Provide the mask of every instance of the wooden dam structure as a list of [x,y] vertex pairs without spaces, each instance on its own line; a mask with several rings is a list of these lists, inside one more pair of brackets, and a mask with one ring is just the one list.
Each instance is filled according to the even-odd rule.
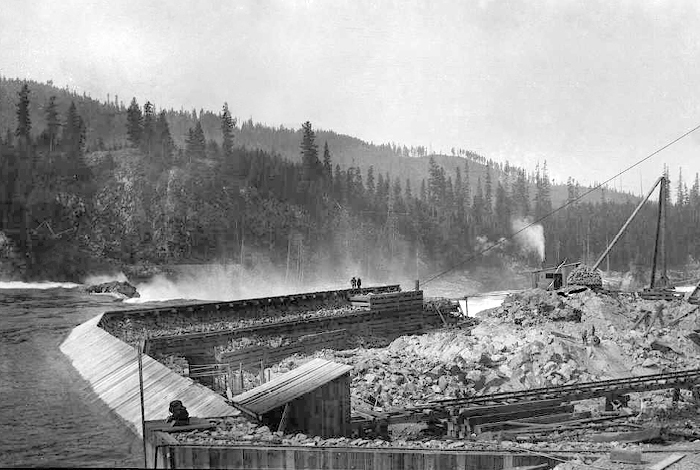
[[[202,364],[214,364],[218,370],[235,367],[256,370],[261,362],[270,364],[296,352],[308,353],[323,347],[346,347],[348,335],[369,333],[390,339],[402,335],[419,333],[425,328],[440,324],[440,318],[433,312],[424,313],[422,291],[402,292],[397,285],[357,289],[348,289],[235,301],[106,312],[76,327],[61,345],[61,350],[90,385],[98,399],[104,401],[136,434],[141,435],[141,413],[137,351],[133,341],[126,342],[116,337],[125,324],[133,325],[135,331],[146,331],[171,326],[241,319],[261,321],[242,327],[145,337],[147,355],[142,356],[145,421],[145,458],[149,468],[241,468],[274,469],[405,469],[440,468],[497,470],[522,465],[554,465],[556,461],[549,457],[511,452],[479,452],[467,450],[430,450],[422,448],[354,447],[320,447],[248,444],[224,445],[186,444],[174,438],[172,433],[179,431],[164,424],[170,400],[181,400],[197,423],[209,423],[204,418],[246,415],[278,427],[290,423],[292,427],[320,435],[348,435],[354,429],[350,417],[349,366],[314,361],[229,400],[215,390],[215,381],[206,377],[195,380],[180,375],[153,358],[180,354],[192,368]],[[219,349],[237,337],[287,336],[290,341],[278,347],[248,347],[222,353]],[[348,307],[340,314],[286,320],[278,311],[301,312],[336,306]]]

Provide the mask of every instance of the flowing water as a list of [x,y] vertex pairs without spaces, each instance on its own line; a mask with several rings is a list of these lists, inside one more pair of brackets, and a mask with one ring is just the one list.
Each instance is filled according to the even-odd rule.
[[74,327],[102,312],[123,307],[111,297],[87,295],[70,284],[38,284],[0,283],[0,467],[33,466],[54,467],[140,467],[143,463],[141,441],[96,396],[59,349],[60,344]]

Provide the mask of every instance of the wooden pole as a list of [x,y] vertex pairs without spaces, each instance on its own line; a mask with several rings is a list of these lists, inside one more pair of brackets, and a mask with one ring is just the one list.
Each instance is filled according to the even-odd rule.
[[145,415],[144,399],[143,376],[142,351],[143,349],[143,341],[142,339],[138,346],[137,354],[139,379],[140,395],[141,418],[142,430],[143,451],[144,457],[144,468],[148,468],[147,458],[146,451],[146,438]]
[[642,200],[627,220],[614,238],[610,244],[599,258],[592,268],[593,270],[597,269],[602,262],[623,234],[629,225],[646,202],[649,198],[655,189],[659,184],[662,181],[663,177],[660,177],[655,183],[647,194]]
[[655,240],[654,251],[652,262],[651,276],[650,283],[650,288],[653,289],[656,283],[656,275],[657,263],[659,255],[660,235],[661,230],[662,208],[662,201],[664,197],[663,190],[663,184],[659,194],[659,202],[657,216],[657,223]]

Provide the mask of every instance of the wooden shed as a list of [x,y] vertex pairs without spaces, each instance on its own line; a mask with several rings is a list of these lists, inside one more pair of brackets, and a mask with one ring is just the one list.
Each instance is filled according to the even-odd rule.
[[322,359],[314,359],[309,362],[293,370],[274,378],[268,382],[233,398],[234,406],[250,416],[269,426],[273,431],[296,432],[325,437],[351,436],[350,372],[353,366],[336,363]]

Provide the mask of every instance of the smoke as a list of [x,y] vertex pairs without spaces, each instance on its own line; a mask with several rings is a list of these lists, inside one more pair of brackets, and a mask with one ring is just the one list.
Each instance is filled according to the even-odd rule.
[[512,218],[511,222],[513,233],[517,233],[514,238],[522,253],[535,253],[539,256],[539,261],[544,261],[545,257],[545,240],[543,228],[541,224],[536,224],[529,226],[532,222],[526,218]]

